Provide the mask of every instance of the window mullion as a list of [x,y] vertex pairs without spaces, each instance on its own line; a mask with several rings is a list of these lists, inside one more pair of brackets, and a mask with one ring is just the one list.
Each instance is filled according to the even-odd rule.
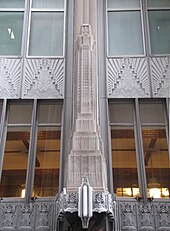
[[34,176],[35,163],[36,157],[36,151],[37,133],[37,100],[34,100],[32,116],[32,122],[30,138],[29,156],[28,162],[28,166],[26,182],[26,196],[25,198],[27,203],[32,195],[33,186]]
[[138,99],[135,99],[135,125],[136,123],[135,129],[136,147],[137,159],[138,171],[139,185],[141,196],[144,200],[145,202],[147,199],[147,188],[146,177],[144,161],[143,154],[143,147],[142,134],[140,118],[139,107],[139,103]]
[[5,144],[6,136],[7,132],[6,119],[7,103],[7,101],[5,98],[3,101],[2,113],[1,117],[0,136],[0,182],[1,180],[2,169],[3,163],[4,154]]

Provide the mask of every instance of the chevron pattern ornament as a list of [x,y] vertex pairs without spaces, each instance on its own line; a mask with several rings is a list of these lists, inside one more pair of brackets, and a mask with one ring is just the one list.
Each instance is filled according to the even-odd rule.
[[43,58],[45,59],[26,59],[26,64],[24,77],[22,94],[22,98],[60,98],[58,99],[64,98],[64,85],[65,67],[65,63],[64,59],[47,59]]
[[21,67],[22,59],[13,59],[1,58],[0,61],[0,98],[18,98],[20,97],[19,93],[20,95],[21,76]]
[[154,58],[150,58],[151,74],[152,81],[152,85],[153,97],[170,97],[170,57],[152,57]]
[[142,97],[142,98],[146,97],[150,97],[150,87],[148,73],[147,62],[146,58],[108,58],[107,61],[107,84],[108,98],[124,98],[126,97],[131,98]]

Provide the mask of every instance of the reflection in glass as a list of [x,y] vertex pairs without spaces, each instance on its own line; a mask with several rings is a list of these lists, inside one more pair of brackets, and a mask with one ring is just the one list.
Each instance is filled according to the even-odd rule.
[[170,162],[168,156],[168,150],[166,134],[165,130],[162,126],[162,128],[143,128],[142,131],[143,142],[144,152],[144,157],[146,173],[146,177],[148,186],[148,190],[149,196],[156,198],[165,197],[169,197],[170,189]]
[[142,103],[141,102],[140,107],[141,123],[164,123],[165,116],[164,115],[164,105],[161,103]]
[[0,0],[0,8],[24,8],[25,4],[25,0]]
[[60,12],[55,13],[55,12],[46,13],[44,12],[33,12],[31,18],[31,25],[30,38],[29,51],[29,55],[36,56],[62,56],[63,54],[63,41],[64,21],[64,13]]
[[32,7],[35,8],[56,8],[63,9],[64,7],[64,0],[33,0],[33,2]]
[[31,124],[32,112],[32,103],[27,101],[27,103],[22,103],[14,104],[14,103],[9,105],[9,114],[8,123],[11,124]]
[[170,54],[170,11],[166,10],[162,11],[158,10],[154,11],[149,11],[149,16],[150,32],[151,46],[151,50],[152,54]]
[[21,53],[22,35],[23,24],[23,20],[24,14],[21,12],[0,12],[0,55],[20,55]]
[[140,1],[138,0],[127,0],[129,1],[125,0],[108,0],[107,3],[108,8],[121,9],[128,9],[139,8],[140,5]]
[[111,103],[110,102],[109,107],[110,123],[132,123],[134,122],[133,113],[133,104],[131,103]]
[[143,54],[143,45],[142,32],[141,19],[140,12],[136,11],[138,12],[108,12],[108,51],[109,56],[124,55],[139,55]]
[[59,179],[60,154],[60,128],[56,127],[39,127],[38,133],[37,148],[35,170],[34,186],[33,193],[34,195],[40,197],[51,196],[55,196],[58,191]]
[[54,102],[53,103],[48,101],[48,104],[44,102],[41,102],[39,105],[38,117],[39,119],[39,124],[48,123],[61,123],[62,108],[62,104],[56,103],[56,101]]
[[19,127],[15,128],[13,127],[9,127],[8,129],[4,157],[2,172],[2,176],[0,186],[0,197],[21,197],[22,190],[24,185],[25,185],[27,168],[28,155],[29,145],[30,133],[30,129],[26,127]]
[[133,128],[116,128],[116,129],[112,127],[111,130],[112,152],[112,159],[113,175],[113,179],[114,191],[117,196],[121,196],[132,197],[139,196],[139,190],[137,173],[136,154],[134,135],[134,133]]

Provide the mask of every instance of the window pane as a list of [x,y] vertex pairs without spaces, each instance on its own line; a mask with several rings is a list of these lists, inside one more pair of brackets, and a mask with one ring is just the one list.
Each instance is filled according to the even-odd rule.
[[123,9],[125,9],[136,8],[140,6],[140,4],[139,0],[127,0],[129,1],[125,0],[108,0],[107,5],[108,3],[108,8]]
[[33,0],[33,2],[32,7],[35,8],[58,8],[63,9],[64,7],[64,0]]
[[0,8],[24,8],[25,4],[25,0],[0,0]]
[[32,113],[32,103],[28,102],[27,104],[13,104],[9,105],[9,116],[8,123],[11,124],[29,124],[31,123]]
[[127,104],[123,103],[122,104],[120,103],[114,103],[112,104],[113,103],[109,104],[110,121],[110,123],[132,123],[134,122],[133,113],[133,104],[125,103]]
[[113,127],[111,128],[112,150],[112,159],[113,175],[113,179],[114,191],[117,196],[123,196],[132,197],[139,196],[139,190],[137,173],[136,154],[134,132],[133,128],[122,128],[116,129]]
[[162,106],[165,106],[161,103],[153,104],[155,103],[141,103],[140,106],[141,122],[142,123],[164,123],[165,119],[164,114],[164,107]]
[[170,6],[170,0],[148,0],[148,7],[163,7]]
[[24,14],[20,12],[0,12],[0,55],[20,55],[21,53],[22,34],[23,22],[23,20]]
[[30,130],[31,129],[22,127],[14,128],[10,128],[12,127],[8,128],[6,144],[2,171],[2,176],[0,186],[0,197],[21,197],[22,190],[25,188],[26,175],[27,169],[28,154],[29,144],[30,134]]
[[108,43],[109,49],[108,51],[110,56],[123,55],[138,55],[143,54],[143,47],[142,32],[141,21],[140,12],[109,12],[108,15]]
[[49,103],[49,100],[47,105],[47,103],[42,103],[39,105],[38,122],[41,123],[61,123],[62,108],[62,104],[57,104],[56,102],[52,103]]
[[38,56],[62,56],[63,54],[63,37],[64,17],[64,13],[47,13],[41,12],[39,13],[35,12],[37,13],[32,13],[31,25],[30,38],[29,55]]
[[167,144],[166,133],[164,128],[159,129],[153,128],[148,129],[144,128],[143,127],[142,134],[143,138],[144,154],[145,165],[147,182],[148,188],[148,192],[150,197],[158,198],[165,197],[169,197],[170,189],[170,162],[168,156],[168,149]]
[[151,46],[151,50],[152,54],[170,54],[170,11],[166,10],[167,11],[149,11],[149,18],[150,28]]
[[33,194],[36,196],[42,197],[49,196],[54,196],[56,195],[58,191],[59,181],[59,177],[60,155],[60,128],[42,127],[40,127],[38,133],[37,149],[36,160],[35,174],[34,183],[34,189]]

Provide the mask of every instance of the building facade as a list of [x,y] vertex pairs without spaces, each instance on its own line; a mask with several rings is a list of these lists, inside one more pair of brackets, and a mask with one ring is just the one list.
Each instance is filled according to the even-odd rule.
[[0,158],[0,230],[31,230],[70,231],[87,230],[100,231],[145,230],[170,230],[170,125],[169,121],[170,115],[170,0],[11,0],[0,0],[0,7]]

